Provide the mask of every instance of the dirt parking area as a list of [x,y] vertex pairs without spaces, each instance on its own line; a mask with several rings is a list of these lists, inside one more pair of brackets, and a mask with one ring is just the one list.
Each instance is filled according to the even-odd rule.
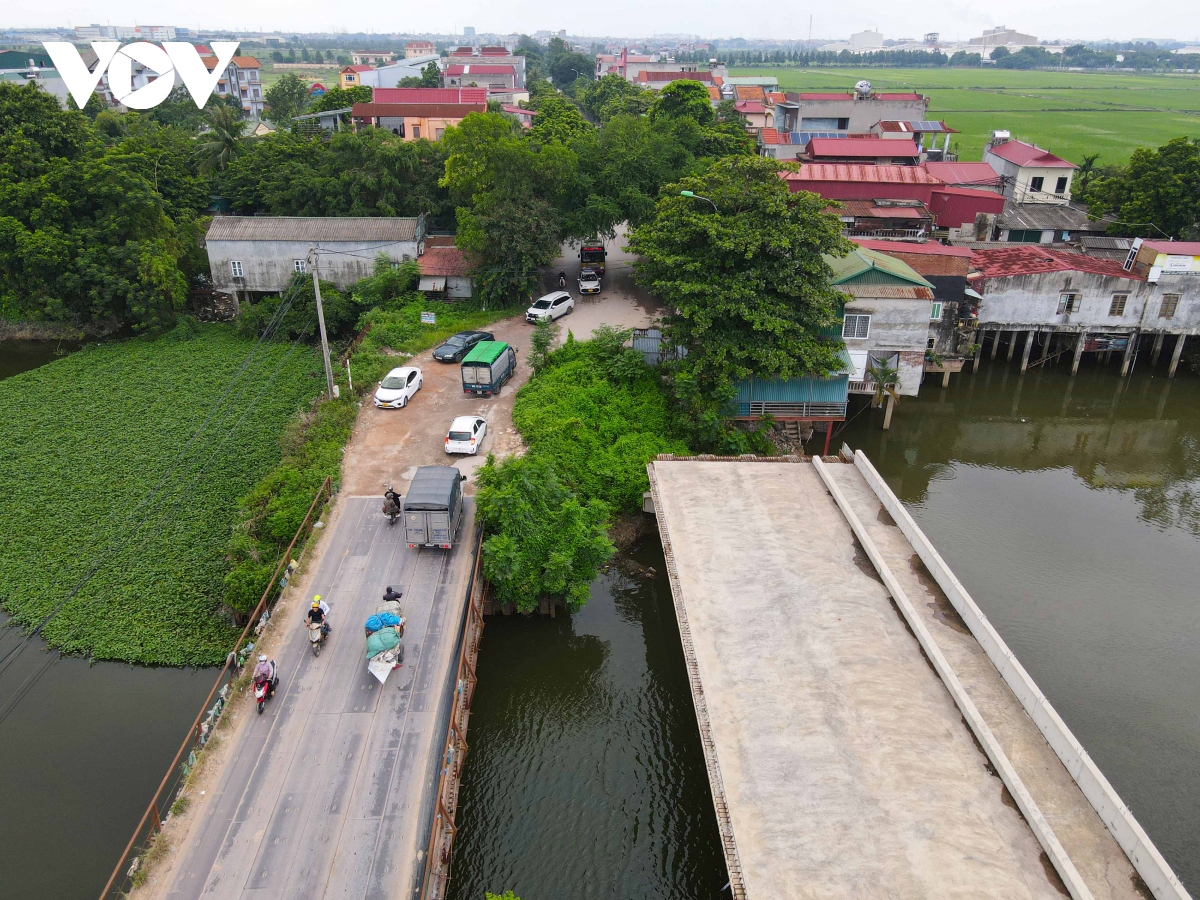
[[[364,402],[343,462],[343,492],[352,495],[381,495],[390,484],[403,494],[417,467],[425,465],[454,465],[469,476],[492,452],[499,457],[522,451],[521,439],[511,423],[514,396],[531,374],[528,362],[532,326],[523,319],[524,308],[513,310],[513,317],[495,323],[489,330],[517,349],[517,372],[494,398],[473,397],[462,393],[459,365],[434,362],[429,351],[408,360],[397,359],[397,365],[416,365],[422,370],[422,387],[405,409],[377,409],[368,397]],[[580,298],[575,281],[580,269],[577,251],[567,247],[544,279],[544,291],[557,290],[557,272],[567,271],[568,289],[577,300],[574,312],[558,320],[560,342],[570,332],[584,340],[603,324],[620,328],[647,327],[658,315],[660,306],[633,282],[631,259],[622,249],[623,234],[609,243],[609,254],[603,292],[597,297]],[[479,454],[473,457],[447,456],[444,451],[445,436],[452,419],[461,415],[480,415],[488,421],[487,433]],[[473,492],[472,479],[468,478],[467,491]]]

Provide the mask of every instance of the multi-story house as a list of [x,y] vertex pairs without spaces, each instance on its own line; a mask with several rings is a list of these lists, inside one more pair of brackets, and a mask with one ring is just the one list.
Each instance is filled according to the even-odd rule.
[[[261,79],[261,64],[252,56],[234,56],[219,79],[214,92],[221,97],[233,97],[239,100],[243,109],[251,120],[261,118],[265,108],[264,89]],[[211,70],[217,65],[218,61],[215,57],[203,58],[204,65]]]

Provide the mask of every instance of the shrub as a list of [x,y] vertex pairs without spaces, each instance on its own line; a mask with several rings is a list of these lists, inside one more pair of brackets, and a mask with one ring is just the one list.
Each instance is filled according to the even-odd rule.
[[602,331],[590,342],[569,341],[549,356],[547,366],[522,389],[515,402],[513,417],[533,456],[551,461],[563,481],[583,499],[599,499],[615,510],[633,511],[641,508],[643,492],[649,488],[645,465],[659,453],[687,453],[686,443],[673,436],[673,424],[659,374],[645,365],[639,352],[624,349],[622,332]]
[[587,600],[590,583],[614,549],[606,534],[608,507],[598,499],[582,502],[559,480],[554,468],[547,461],[529,456],[508,458],[498,466],[491,455],[478,472],[476,501],[480,519],[492,535],[483,544],[483,568],[501,603],[514,603],[520,612],[533,611],[542,595],[563,596],[571,609],[581,608]]

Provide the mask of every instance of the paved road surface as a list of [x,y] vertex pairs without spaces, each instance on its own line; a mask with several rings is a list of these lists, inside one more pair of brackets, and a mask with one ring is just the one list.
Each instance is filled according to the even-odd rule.
[[[275,622],[288,634],[278,658],[282,686],[262,716],[255,716],[233,735],[236,745],[174,862],[165,896],[172,898],[289,898],[402,898],[415,896],[423,870],[431,804],[445,739],[446,707],[456,670],[458,636],[470,569],[473,516],[467,516],[455,551],[409,550],[402,540],[402,523],[389,527],[374,497],[347,497],[334,525],[310,590],[329,599],[334,630],[320,658],[313,658],[301,622]],[[365,669],[363,624],[388,584],[403,589],[406,624],[404,665],[382,687]]]

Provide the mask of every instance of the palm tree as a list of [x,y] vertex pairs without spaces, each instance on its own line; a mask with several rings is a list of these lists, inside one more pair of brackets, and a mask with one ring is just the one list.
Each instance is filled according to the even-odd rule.
[[1078,188],[1080,193],[1086,192],[1088,185],[1095,174],[1096,164],[1100,154],[1084,155],[1076,174],[1076,180],[1079,184]]
[[898,387],[899,377],[898,369],[883,360],[872,359],[866,370],[866,377],[874,383],[874,394],[871,402],[872,408],[877,408],[886,401],[886,408],[883,426],[883,430],[889,430],[892,410],[899,397]]
[[244,133],[246,121],[230,106],[223,103],[215,106],[208,114],[208,130],[199,137],[195,150],[199,172],[204,175],[225,170],[233,159],[244,149],[245,143]]

